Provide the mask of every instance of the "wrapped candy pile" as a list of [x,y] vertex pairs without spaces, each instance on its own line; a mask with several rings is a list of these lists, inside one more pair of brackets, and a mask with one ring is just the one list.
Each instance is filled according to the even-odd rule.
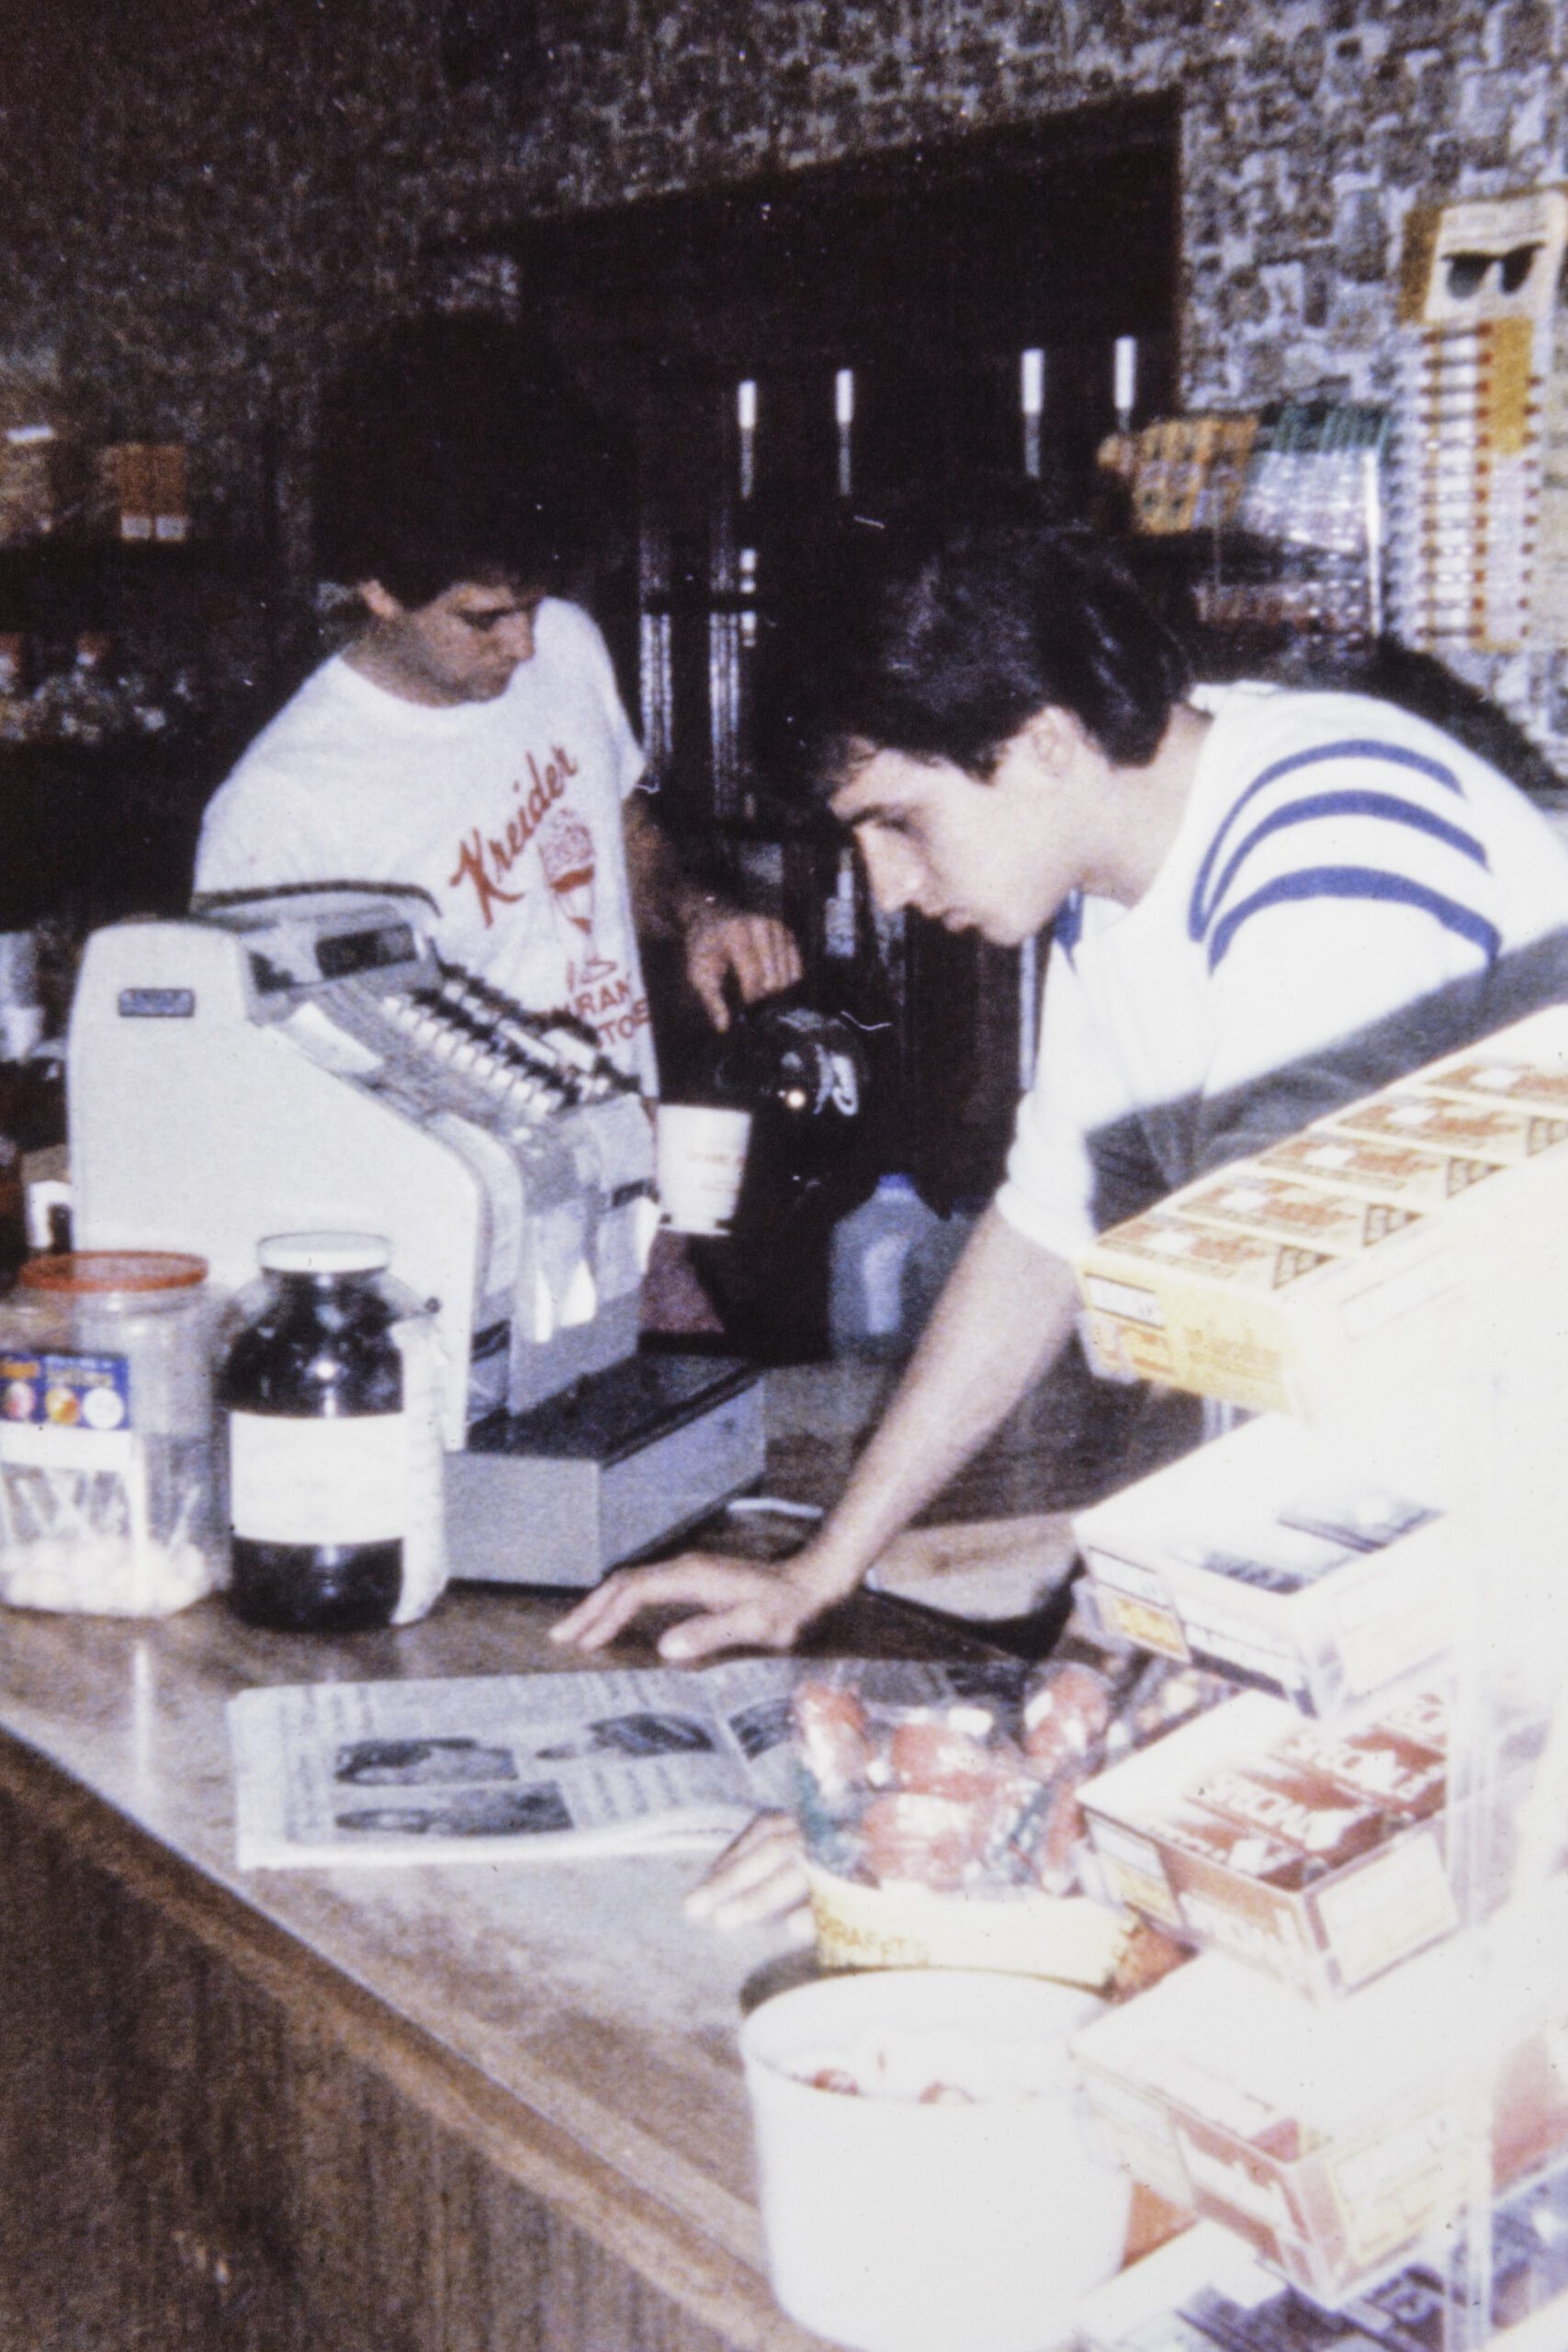
[[1215,1676],[1160,1660],[1107,1658],[1099,1663],[1060,1658],[1034,1668],[1007,1661],[970,1668],[845,1660],[826,1665],[797,1685],[793,1706],[798,1768],[797,1808],[808,1858],[818,1869],[865,1886],[915,1883],[937,1894],[1000,1897],[1077,1893],[1087,1855],[1077,1790],[1105,1766],[1230,1695],[1230,1686]]

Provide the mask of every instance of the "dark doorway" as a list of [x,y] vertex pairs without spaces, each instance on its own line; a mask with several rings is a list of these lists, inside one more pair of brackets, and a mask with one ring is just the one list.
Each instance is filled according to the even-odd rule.
[[976,471],[1045,471],[1069,502],[1089,502],[1098,445],[1118,422],[1169,412],[1178,392],[1179,103],[1162,97],[1081,110],[1066,117],[482,234],[448,258],[503,255],[515,279],[523,332],[546,332],[558,357],[623,431],[630,457],[623,529],[599,582],[598,607],[661,790],[663,816],[690,854],[780,906],[806,941],[819,992],[881,1007],[893,1025],[886,1161],[910,1169],[934,1206],[987,1191],[998,1178],[1032,1022],[1032,969],[1010,953],[874,920],[861,886],[851,902],[835,845],[812,808],[769,680],[768,644],[811,596],[822,548],[849,506],[940,483],[956,497]]

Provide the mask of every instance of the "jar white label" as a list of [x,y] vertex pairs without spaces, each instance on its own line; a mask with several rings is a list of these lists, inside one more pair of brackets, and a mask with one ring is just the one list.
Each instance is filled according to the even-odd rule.
[[404,1410],[407,1419],[407,1515],[403,1533],[401,1591],[392,1623],[405,1624],[425,1615],[445,1587],[447,1574],[444,1504],[444,1451],[441,1430],[443,1365],[434,1321],[428,1316],[406,1318],[392,1326],[391,1336],[402,1361]]
[[403,1413],[310,1419],[233,1411],[228,1416],[231,1522],[236,1537],[257,1542],[304,1545],[367,1544],[399,1540],[404,1535],[408,1504],[407,1433]]

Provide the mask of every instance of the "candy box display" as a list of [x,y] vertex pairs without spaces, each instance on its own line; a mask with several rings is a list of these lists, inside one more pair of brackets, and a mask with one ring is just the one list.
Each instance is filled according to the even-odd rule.
[[1295,1422],[1265,1415],[1231,1431],[1077,1516],[1077,1530],[1090,1584],[1080,1599],[1107,1638],[1215,1668],[1233,1679],[1278,1694],[1312,1714],[1326,1715],[1404,1676],[1447,1648],[1452,1590],[1447,1532],[1436,1512],[1393,1492]]
[[[1461,2306],[1431,2262],[1416,2260],[1327,2312],[1254,2258],[1228,2231],[1202,2222],[1085,2299],[1076,2313],[1078,2352],[1443,2352],[1445,2319],[1458,2319]],[[1491,2228],[1491,2344],[1506,2352],[1513,2331],[1549,2312],[1556,2315],[1552,2342],[1568,2341],[1568,2169],[1557,2164],[1508,2191],[1494,2209]],[[1546,2352],[1547,2337],[1529,2327],[1534,2352]]]
[[[1499,1168],[1517,1167],[1568,1140],[1568,1117],[1503,1107],[1493,1102],[1460,1100],[1425,1085],[1425,1073],[1418,1072],[1401,1086],[1356,1104],[1326,1124],[1333,1132],[1385,1143],[1404,1144],[1490,1161]],[[1495,1201],[1497,1193],[1492,1187],[1484,1197]]]
[[1555,1271],[1538,1237],[1560,1229],[1568,1204],[1568,1071],[1563,1026],[1542,1014],[1303,1129],[1297,1136],[1177,1193],[1153,1209],[1100,1235],[1078,1258],[1089,1350],[1102,1371],[1159,1380],[1264,1412],[1285,1412],[1322,1426],[1349,1426],[1375,1406],[1384,1426],[1405,1402],[1416,1421],[1433,1419],[1432,1367],[1454,1362],[1459,1318],[1541,1311],[1541,1291]]
[[1100,1237],[1078,1260],[1092,1355],[1102,1371],[1155,1379],[1261,1411],[1301,1411],[1306,1406],[1310,1359],[1327,1346],[1344,1346],[1346,1310],[1364,1290],[1369,1269],[1380,1281],[1397,1241],[1407,1260],[1416,1236],[1426,1242],[1425,1220],[1413,1220],[1350,1259],[1242,1227],[1228,1229],[1188,1214],[1180,1193]]
[[935,1668],[897,1662],[833,1664],[807,1676],[794,1694],[800,1812],[821,1959],[836,1966],[936,1964],[1026,1969],[1095,1986],[1110,1982],[1127,1931],[1114,1910],[1085,1892],[1083,1825],[1077,1792],[1102,1763],[1220,1696],[1213,1678],[1134,1660],[1091,1662],[1088,1653],[1031,1669],[1021,1661]]
[[1339,1191],[1293,1181],[1278,1170],[1264,1171],[1255,1163],[1244,1163],[1180,1193],[1182,1213],[1200,1222],[1247,1231],[1335,1256],[1352,1256],[1415,1221],[1416,1212],[1353,1190]]
[[1436,1690],[1393,1698],[1368,1718],[1319,1726],[1280,1701],[1250,1692],[1180,1728],[1153,1754],[1135,1754],[1080,1787],[1077,1793],[1109,1890],[1160,1929],[1253,1962],[1314,2000],[1336,2000],[1450,1933],[1459,1922],[1440,1843],[1445,1789],[1443,1704]]
[[[1306,2295],[1336,2306],[1386,2277],[1462,2200],[1471,2174],[1455,2154],[1463,2120],[1483,2098],[1492,2041],[1477,2030],[1478,1961],[1468,1939],[1449,1942],[1333,2007],[1318,2007],[1220,1954],[1207,1954],[1078,2033],[1073,2045],[1090,2106],[1120,2159],[1160,2194],[1233,2231]],[[1568,2144],[1568,2088],[1555,2061],[1559,2037],[1541,2021],[1536,1995],[1503,2003],[1495,2044],[1503,2053],[1491,2093],[1493,2176],[1500,2188],[1529,2177]]]

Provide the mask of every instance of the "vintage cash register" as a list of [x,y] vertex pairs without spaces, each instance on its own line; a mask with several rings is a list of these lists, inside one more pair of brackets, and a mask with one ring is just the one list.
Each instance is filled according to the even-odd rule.
[[761,1386],[750,1367],[709,1357],[637,1351],[640,1281],[658,1219],[651,1125],[635,1087],[570,1023],[532,1014],[493,988],[436,957],[423,894],[316,889],[251,898],[184,921],[127,921],[88,939],[69,1025],[67,1083],[74,1239],[80,1249],[165,1247],[198,1250],[228,1288],[255,1279],[257,1242],[276,1231],[353,1227],[389,1238],[393,1273],[435,1307],[445,1354],[449,1540],[453,1575],[509,1583],[581,1585],[690,1524],[761,1473]]

